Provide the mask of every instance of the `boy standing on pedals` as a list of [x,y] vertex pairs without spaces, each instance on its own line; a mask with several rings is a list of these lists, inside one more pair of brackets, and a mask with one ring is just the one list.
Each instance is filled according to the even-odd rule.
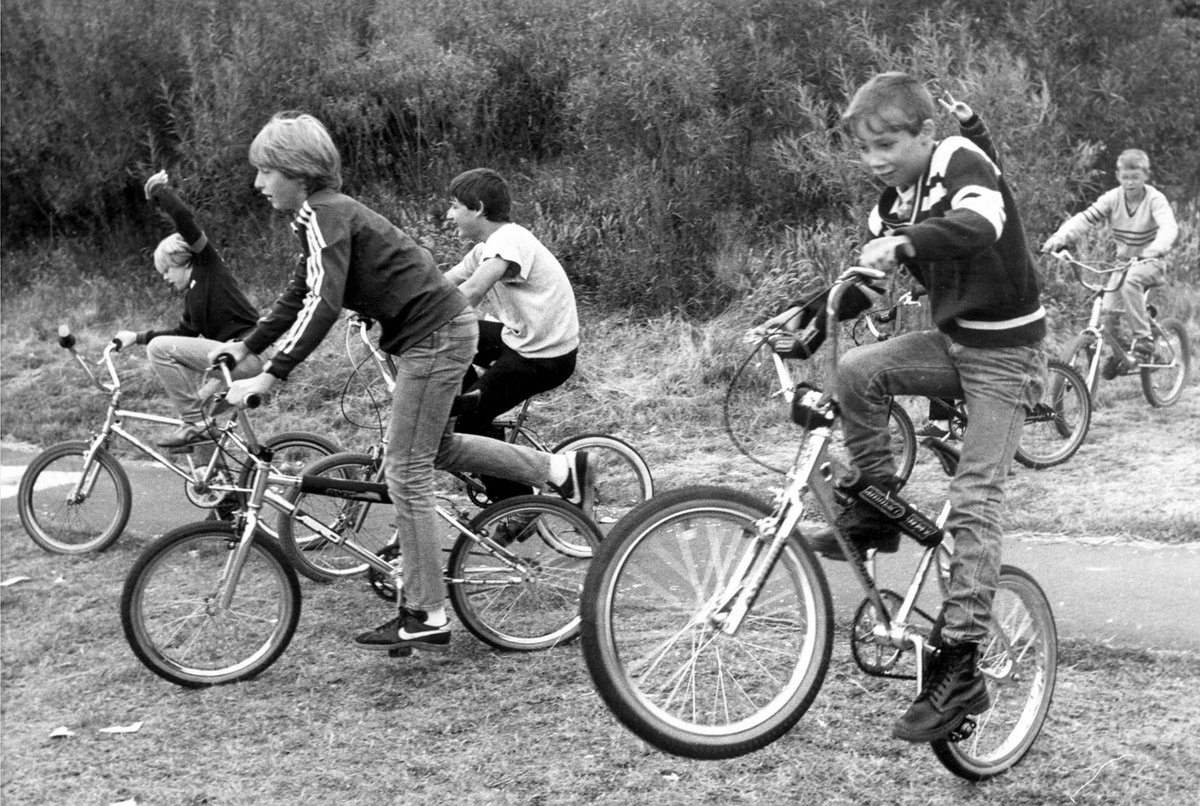
[[[879,277],[902,266],[928,291],[934,330],[908,333],[846,352],[838,368],[837,387],[847,450],[862,482],[893,496],[898,488],[887,428],[888,402],[895,394],[964,399],[972,418],[961,444],[961,459],[948,491],[952,508],[946,527],[954,540],[949,586],[934,656],[918,698],[894,725],[893,735],[906,741],[927,742],[947,737],[968,714],[982,711],[990,704],[986,685],[977,668],[978,645],[986,640],[1001,563],[1001,515],[1005,483],[1028,409],[1039,399],[1045,372],[1045,321],[1034,264],[1011,193],[994,159],[983,123],[973,114],[962,124],[963,136],[935,139],[935,102],[923,85],[906,74],[893,72],[876,75],[856,92],[842,118],[848,133],[857,141],[863,163],[886,187],[867,221],[872,239],[862,247],[859,263]],[[837,527],[860,550],[897,551],[901,535],[895,521],[855,497],[837,517]],[[845,559],[830,529],[812,537],[813,549],[831,559]]]
[[221,345],[210,356],[226,352],[239,361],[276,343],[278,349],[261,374],[231,384],[226,400],[238,406],[250,395],[266,393],[317,347],[345,307],[375,319],[381,326],[380,347],[396,357],[396,382],[383,461],[387,486],[397,512],[397,542],[404,560],[399,615],[354,639],[365,649],[446,649],[449,639],[440,533],[435,520],[434,467],[504,476],[534,486],[548,485],[570,502],[580,504],[587,479],[587,455],[582,452],[558,456],[483,437],[455,434],[448,429],[452,406],[477,347],[476,315],[464,296],[440,271],[429,252],[379,214],[341,192],[341,158],[326,128],[312,115],[285,111],[274,116],[251,143],[249,157],[257,171],[255,185],[276,209],[296,214],[291,224],[305,256],[271,311],[243,341]]

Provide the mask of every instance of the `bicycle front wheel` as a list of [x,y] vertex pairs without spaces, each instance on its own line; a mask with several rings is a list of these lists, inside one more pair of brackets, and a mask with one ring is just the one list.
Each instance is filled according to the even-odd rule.
[[1076,371],[1079,376],[1084,379],[1092,403],[1096,405],[1098,392],[1102,375],[1099,363],[1104,342],[1088,332],[1084,332],[1072,339],[1060,354],[1061,361]]
[[[327,582],[366,573],[368,566],[361,559],[343,548],[341,544],[304,525],[296,516],[300,513],[307,514],[337,535],[377,554],[393,541],[396,525],[395,510],[392,504],[376,504],[305,492],[293,487],[289,494],[296,511],[278,518],[278,536],[284,553],[299,572],[314,581]],[[382,474],[376,462],[366,454],[342,452],[317,460],[305,469],[305,475],[324,476],[361,481],[379,481]]]
[[[297,577],[275,542],[255,537],[240,569],[233,568],[240,541],[231,523],[206,520],[179,527],[151,543],[131,568],[122,592],[120,614],[125,637],[136,656],[152,673],[183,687],[203,687],[249,679],[268,668],[285,650],[295,631],[300,616],[301,594]],[[222,601],[225,586],[231,587],[228,604]]]
[[1154,328],[1154,357],[1153,366],[1142,368],[1140,372],[1142,389],[1145,397],[1152,406],[1161,407],[1171,405],[1178,400],[1186,383],[1191,360],[1191,347],[1186,328],[1177,320],[1165,319]]
[[986,780],[1013,767],[1027,754],[1039,734],[1046,719],[1055,687],[1058,652],[1056,627],[1048,600],[1040,587],[1030,575],[1020,569],[1005,565],[1001,570],[999,585],[992,606],[992,622],[987,640],[980,645],[979,668],[987,682],[991,705],[985,712],[971,717],[958,736],[931,743],[935,755],[954,774],[972,781]]
[[730,758],[762,748],[791,729],[809,707],[821,687],[832,650],[833,615],[828,584],[813,554],[803,540],[789,540],[737,628],[727,633],[728,597],[747,582],[733,576],[741,564],[762,551],[757,521],[770,513],[767,504],[745,493],[714,487],[687,487],[656,496],[629,514],[606,538],[587,576],[583,599],[583,650],[587,668],[600,695],[617,718],[638,736],[664,751],[696,759]]
[[[546,496],[529,495],[506,499],[483,510],[471,521],[470,528],[479,538],[460,535],[451,552],[447,570],[447,584],[453,606],[464,626],[481,640],[500,649],[526,651],[546,649],[576,638],[580,622],[580,599],[587,570],[601,537],[599,530],[574,505]],[[585,553],[573,549],[586,545]]]
[[18,487],[18,511],[21,523],[32,540],[48,553],[79,554],[102,551],[112,545],[122,533],[129,519],[132,503],[131,485],[123,468],[114,456],[104,449],[99,449],[90,463],[83,461],[91,446],[87,441],[69,441],[52,446],[37,456],[24,471]]
[[584,451],[588,452],[589,472],[592,479],[593,491],[591,510],[586,513],[603,530],[607,530],[629,511],[653,495],[653,481],[649,465],[633,446],[619,438],[604,434],[583,434],[566,440],[555,447],[552,452],[561,454],[570,451]]
[[1042,398],[1027,415],[1015,459],[1023,465],[1032,469],[1043,469],[1061,464],[1074,455],[1082,444],[1089,430],[1092,407],[1086,384],[1078,372],[1057,359],[1049,359],[1047,366],[1047,375]]

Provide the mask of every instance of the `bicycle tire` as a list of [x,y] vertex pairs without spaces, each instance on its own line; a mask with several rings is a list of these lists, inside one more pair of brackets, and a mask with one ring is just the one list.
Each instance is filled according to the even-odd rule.
[[119,612],[125,637],[136,656],[152,673],[182,687],[197,688],[251,679],[273,664],[288,646],[300,619],[301,593],[297,576],[275,542],[255,536],[243,565],[231,608],[219,606],[221,582],[240,539],[231,523],[204,520],[174,529],[148,545],[131,568],[123,587]]
[[620,438],[605,434],[589,433],[572,437],[556,445],[552,452],[557,454],[582,450],[588,453],[588,465],[593,491],[586,514],[602,529],[609,528],[636,506],[654,495],[653,479],[648,463],[632,445]]
[[614,715],[638,736],[665,752],[696,759],[730,758],[757,750],[787,733],[808,709],[821,687],[832,654],[833,617],[829,586],[817,560],[804,540],[789,540],[736,634],[728,635],[720,630],[721,614],[703,612],[731,583],[726,576],[757,543],[756,521],[769,514],[770,506],[747,493],[717,487],[693,486],[662,493],[632,511],[604,540],[585,581],[582,616],[582,647],[587,669],[599,694]]
[[1047,372],[1042,398],[1027,415],[1015,457],[1016,461],[1031,469],[1039,470],[1059,465],[1071,458],[1084,442],[1090,427],[1092,405],[1085,381],[1071,366],[1057,359],[1048,359]]
[[1074,337],[1061,352],[1059,357],[1062,362],[1073,369],[1084,379],[1094,408],[1097,403],[1102,377],[1098,353],[1103,353],[1103,341],[1096,338],[1093,334],[1085,332]]
[[971,781],[982,781],[1003,773],[1021,761],[1030,750],[1045,723],[1053,696],[1058,658],[1057,632],[1050,605],[1042,589],[1030,575],[1019,568],[1005,565],[1001,568],[999,584],[993,604],[989,638],[980,646],[979,667],[986,680],[991,703],[987,711],[974,717],[974,731],[963,738],[942,739],[931,744],[934,753],[944,766],[956,775]]
[[[576,506],[545,496],[533,495],[508,498],[483,510],[469,523],[472,532],[492,539],[512,526],[511,534],[523,533],[528,537],[512,541],[500,551],[465,535],[460,535],[451,552],[447,567],[447,586],[453,606],[462,624],[479,639],[499,649],[518,651],[544,650],[574,639],[579,634],[580,602],[585,575],[602,536],[597,528]],[[559,549],[561,545],[587,545],[591,551],[585,556]],[[547,533],[557,534],[557,539],[547,540]]]
[[1140,375],[1142,391],[1148,402],[1155,407],[1165,407],[1177,402],[1187,381],[1188,372],[1191,365],[1192,351],[1186,328],[1176,319],[1164,319],[1154,327],[1154,348],[1156,356],[1170,356],[1170,368],[1141,368]]
[[18,488],[18,511],[20,520],[29,537],[46,552],[61,554],[80,554],[104,551],[119,538],[128,522],[132,506],[132,489],[126,472],[117,459],[103,447],[96,452],[92,465],[95,475],[83,500],[70,501],[70,493],[82,474],[88,471],[81,460],[90,450],[90,443],[78,440],[55,444],[35,457],[23,473]]
[[[352,540],[361,547],[378,553],[392,542],[395,530],[395,510],[393,504],[377,504],[303,492],[293,487],[285,497],[299,510],[307,513],[336,533]],[[318,535],[296,520],[294,514],[281,514],[277,523],[279,542],[285,555],[299,573],[317,582],[327,582],[363,574],[368,570],[367,564],[337,544]],[[305,475],[329,476],[357,480],[379,480],[380,471],[377,462],[367,454],[340,452],[317,460],[306,468]]]

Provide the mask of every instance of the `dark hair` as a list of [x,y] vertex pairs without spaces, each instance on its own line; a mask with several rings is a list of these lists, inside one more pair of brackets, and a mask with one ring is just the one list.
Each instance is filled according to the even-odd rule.
[[488,220],[496,222],[511,222],[511,198],[506,181],[496,171],[486,168],[477,168],[461,173],[450,182],[449,194],[469,209],[476,210],[482,203],[484,215]]
[[932,96],[922,83],[902,72],[886,72],[874,76],[857,90],[842,117],[842,123],[852,134],[860,123],[877,133],[904,131],[914,135],[920,132],[924,121],[934,119],[936,112]]

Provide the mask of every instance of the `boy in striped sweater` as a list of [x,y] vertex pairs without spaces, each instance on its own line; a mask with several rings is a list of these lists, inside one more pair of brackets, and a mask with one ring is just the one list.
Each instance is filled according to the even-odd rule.
[[1147,361],[1153,359],[1153,343],[1144,298],[1146,289],[1165,283],[1165,269],[1162,258],[1174,244],[1178,233],[1177,223],[1169,203],[1164,194],[1146,183],[1150,172],[1150,159],[1143,150],[1129,149],[1119,155],[1116,165],[1119,186],[1108,191],[1084,211],[1069,218],[1042,246],[1044,252],[1057,251],[1073,243],[1090,229],[1108,224],[1117,243],[1116,254],[1119,259],[1141,259],[1132,263],[1119,290],[1105,294],[1104,305],[1106,313],[1115,314],[1122,302],[1132,330],[1132,350],[1137,357]]
[[[1027,411],[1040,397],[1045,371],[1045,317],[1034,266],[1010,189],[1001,173],[983,123],[974,115],[960,125],[964,136],[935,138],[935,102],[922,84],[904,73],[880,73],[857,90],[842,120],[857,144],[864,164],[885,187],[868,220],[871,239],[862,248],[855,273],[880,278],[902,266],[928,291],[933,329],[909,333],[847,351],[838,367],[837,385],[846,449],[871,499],[894,498],[898,486],[887,427],[889,400],[898,394],[964,399],[972,419],[961,443],[961,458],[949,492],[952,508],[946,528],[954,538],[948,593],[932,644],[937,648],[919,697],[893,727],[893,735],[906,741],[927,742],[947,737],[969,714],[983,712],[990,702],[986,684],[977,667],[978,646],[988,635],[1001,562],[1001,518],[1005,484]],[[897,551],[900,533],[896,519],[854,497],[836,519],[841,532],[860,550]],[[812,548],[830,559],[845,559],[831,530],[812,535]]]

